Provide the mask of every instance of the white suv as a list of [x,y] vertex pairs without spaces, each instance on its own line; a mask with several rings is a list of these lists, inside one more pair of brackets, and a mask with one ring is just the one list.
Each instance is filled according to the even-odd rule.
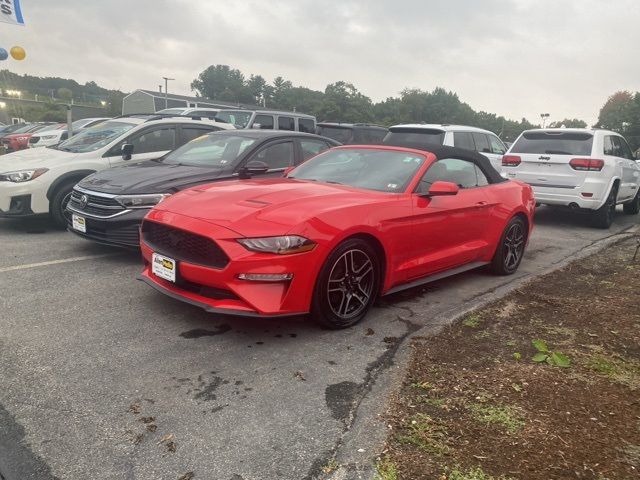
[[197,120],[178,116],[133,115],[118,117],[81,132],[56,146],[38,149],[34,148],[20,151],[0,157],[0,217],[22,217],[48,213],[57,225],[66,226],[65,211],[73,186],[85,177],[97,171],[125,163],[139,162],[160,157],[187,142],[214,130],[233,129],[233,125],[207,120]]
[[383,144],[404,146],[431,144],[452,146],[478,152],[486,156],[497,171],[501,172],[501,159],[507,149],[503,142],[491,131],[469,126],[441,124],[405,124],[390,127],[387,136],[383,139]]
[[567,206],[578,209],[585,209],[591,212],[594,225],[601,228],[608,228],[611,224],[616,205],[623,204],[625,214],[637,214],[640,209],[640,166],[627,142],[621,135],[608,130],[596,129],[551,128],[524,131],[517,139],[503,158],[501,171],[505,177],[524,181],[532,186],[538,204]]

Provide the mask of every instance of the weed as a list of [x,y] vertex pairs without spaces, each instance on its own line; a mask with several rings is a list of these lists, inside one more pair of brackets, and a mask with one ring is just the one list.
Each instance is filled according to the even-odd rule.
[[468,470],[463,470],[458,467],[446,472],[442,476],[443,479],[450,480],[511,480],[505,476],[495,477],[484,472],[481,467],[472,468]]
[[436,407],[441,408],[445,403],[445,399],[437,398],[433,398],[423,397],[425,396],[418,398],[419,403],[420,403],[434,407]]
[[332,459],[328,460],[328,462],[322,468],[323,473],[328,474],[338,469],[339,465],[336,461],[336,460],[332,458]]
[[505,345],[509,347],[513,347],[516,346],[516,341],[512,340],[507,341],[505,344]]
[[522,355],[521,354],[520,352],[517,352],[513,353],[513,358],[517,361],[521,360]]
[[464,320],[463,320],[462,324],[467,327],[474,328],[476,328],[480,325],[481,321],[480,317],[477,315],[470,315]]
[[449,449],[446,443],[447,435],[446,427],[436,424],[430,416],[423,414],[418,414],[403,426],[406,433],[396,435],[396,438],[399,443],[410,444],[430,453],[437,455],[442,455],[448,453]]
[[570,359],[565,355],[556,351],[550,351],[546,343],[541,339],[531,341],[537,352],[533,357],[532,360],[537,363],[546,362],[548,365],[566,368],[570,366]]
[[525,423],[523,418],[515,408],[509,406],[491,405],[475,403],[468,406],[475,420],[488,425],[501,425],[510,433],[514,433],[520,430],[524,427]]
[[412,389],[413,388],[416,388],[424,390],[429,390],[433,388],[433,385],[428,382],[424,381],[425,382],[415,382],[411,384]]
[[376,466],[377,475],[375,480],[398,480],[399,477],[396,465],[392,461],[387,458],[384,458],[379,460]]

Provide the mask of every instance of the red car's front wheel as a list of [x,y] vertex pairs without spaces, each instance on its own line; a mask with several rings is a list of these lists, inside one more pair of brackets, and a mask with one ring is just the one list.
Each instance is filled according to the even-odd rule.
[[376,252],[368,243],[360,239],[350,239],[339,245],[329,256],[324,264],[317,280],[313,297],[312,316],[315,321],[328,328],[336,329],[345,328],[358,323],[366,314],[374,302],[379,290],[379,267],[376,257]]

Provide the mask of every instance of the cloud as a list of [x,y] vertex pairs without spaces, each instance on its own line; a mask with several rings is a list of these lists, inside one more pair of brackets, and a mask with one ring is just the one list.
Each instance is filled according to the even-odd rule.
[[82,82],[92,80],[111,89],[157,88],[163,75],[177,78],[170,88],[176,92],[188,94],[191,81],[209,64],[228,64],[244,72],[264,75],[268,80],[280,75],[298,85],[322,90],[330,81],[347,80],[376,101],[395,95],[405,87],[430,90],[439,85],[455,92],[474,108],[517,118],[524,116],[535,121],[541,111],[550,112],[553,118],[578,117],[593,123],[607,96],[619,89],[640,90],[636,49],[640,36],[636,21],[640,13],[640,3],[634,0],[621,0],[605,3],[595,0],[515,0],[511,1],[439,0],[358,1],[338,0],[259,1],[117,0],[97,2],[82,0],[23,0],[27,27],[4,26],[6,41],[24,46],[29,54],[24,63],[7,62],[2,66],[21,73],[70,77]]

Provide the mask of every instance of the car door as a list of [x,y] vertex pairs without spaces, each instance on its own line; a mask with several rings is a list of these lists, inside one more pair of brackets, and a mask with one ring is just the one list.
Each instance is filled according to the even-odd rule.
[[[139,130],[129,135],[111,148],[105,155],[108,159],[111,167],[123,164],[135,163],[160,157],[172,150],[176,148],[176,125],[174,124],[152,126]],[[124,159],[122,153],[122,146],[125,144],[133,144],[133,152],[129,160]]]
[[286,168],[294,165],[294,157],[295,159],[294,148],[295,148],[293,139],[284,139],[270,142],[258,149],[240,164],[236,171],[251,162],[256,161],[262,162],[268,165],[269,169],[263,176],[281,176]]
[[621,180],[618,192],[618,201],[632,200],[636,194],[640,180],[639,175],[639,168],[636,162],[633,154],[625,139],[620,136],[611,136],[611,140],[613,144],[613,149],[616,155],[616,160],[621,169]]
[[[490,207],[486,190],[488,183],[483,173],[471,162],[456,158],[439,159],[426,171],[413,196],[414,244],[413,265],[409,272],[410,279],[433,274],[476,261],[487,252],[486,222],[490,220]],[[448,181],[456,184],[461,188],[456,195],[431,197],[427,196],[430,186],[436,181]]]

